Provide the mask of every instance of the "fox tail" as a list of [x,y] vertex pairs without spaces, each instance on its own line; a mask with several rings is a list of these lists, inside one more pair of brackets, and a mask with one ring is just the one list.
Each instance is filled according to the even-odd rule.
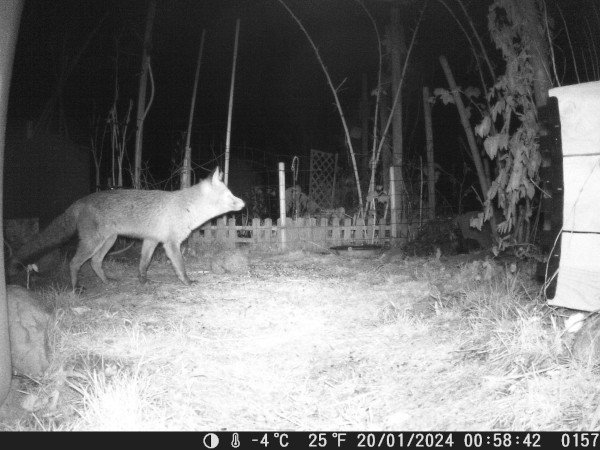
[[68,241],[77,232],[77,226],[78,206],[75,204],[70,207],[62,214],[55,218],[47,227],[18,249],[10,259],[8,267],[8,273],[14,275],[27,264],[34,260],[48,251]]

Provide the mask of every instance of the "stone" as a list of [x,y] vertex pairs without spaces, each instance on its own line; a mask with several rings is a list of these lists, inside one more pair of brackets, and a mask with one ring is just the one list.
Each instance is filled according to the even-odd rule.
[[10,285],[6,287],[8,307],[9,330],[13,371],[19,374],[33,376],[42,376],[50,364],[50,354],[48,342],[48,328],[51,316],[42,308],[40,299],[36,294],[20,286]]
[[600,364],[600,315],[596,314],[591,314],[586,317],[580,330],[575,333],[575,337],[571,348],[571,352],[574,358],[590,367]]
[[249,258],[246,252],[239,249],[235,249],[233,250],[225,250],[218,253],[211,258],[211,270],[216,274],[232,273],[237,274],[248,273],[249,269]]

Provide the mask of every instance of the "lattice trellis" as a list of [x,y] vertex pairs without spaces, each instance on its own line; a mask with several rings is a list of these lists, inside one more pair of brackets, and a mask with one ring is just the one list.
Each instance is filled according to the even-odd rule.
[[315,202],[323,209],[335,208],[333,203],[335,192],[335,176],[336,172],[338,155],[311,149],[310,164],[310,173],[309,196]]

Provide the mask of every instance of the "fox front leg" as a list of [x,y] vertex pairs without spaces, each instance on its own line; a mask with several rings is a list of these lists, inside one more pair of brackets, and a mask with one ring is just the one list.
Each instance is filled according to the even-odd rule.
[[166,253],[169,258],[170,259],[180,281],[187,286],[195,282],[189,279],[186,272],[183,259],[180,248],[180,244],[173,242],[168,242],[163,244]]

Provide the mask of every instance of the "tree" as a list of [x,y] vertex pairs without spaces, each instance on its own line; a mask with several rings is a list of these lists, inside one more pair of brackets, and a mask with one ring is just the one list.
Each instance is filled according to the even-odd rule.
[[476,129],[476,133],[484,138],[484,148],[490,159],[495,160],[497,175],[490,187],[486,204],[486,218],[491,216],[491,200],[496,198],[506,217],[500,231],[507,232],[517,225],[514,235],[518,241],[529,241],[529,226],[524,232],[518,225],[529,224],[541,160],[537,139],[538,131],[536,106],[546,105],[550,84],[549,53],[540,0],[495,0],[489,10],[488,25],[493,42],[502,53],[506,64],[505,72],[488,91],[487,98],[491,106]]
[[[14,56],[21,14],[24,2],[23,0],[4,0],[0,5],[0,28],[2,32],[0,36],[0,202],[3,197],[3,179],[5,136],[10,82]],[[0,405],[2,405],[9,391],[12,373],[11,355],[9,342],[8,311],[6,292],[4,257],[4,252],[2,248],[0,258]],[[0,210],[0,233],[3,229],[2,213]]]
[[141,158],[142,150],[143,128],[144,120],[150,106],[151,100],[147,106],[146,103],[147,78],[148,74],[152,75],[150,65],[150,54],[152,31],[156,9],[156,0],[150,0],[147,14],[142,56],[140,82],[139,86],[138,101],[136,113],[136,136],[134,162],[134,175],[133,186],[137,189],[141,189]]

